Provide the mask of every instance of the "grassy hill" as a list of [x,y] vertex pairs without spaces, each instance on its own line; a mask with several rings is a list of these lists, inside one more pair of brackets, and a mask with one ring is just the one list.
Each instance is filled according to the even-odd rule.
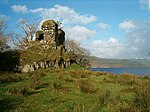
[[41,69],[27,74],[17,73],[0,73],[0,111],[3,112],[149,112],[150,106],[150,80],[147,76],[141,77],[136,76],[131,74],[115,75],[107,73],[98,72],[94,72],[86,70],[76,65],[72,65],[71,67],[64,69]]
[[150,60],[146,59],[111,59],[99,58],[92,56],[93,57],[89,57],[90,63],[92,67],[150,67]]

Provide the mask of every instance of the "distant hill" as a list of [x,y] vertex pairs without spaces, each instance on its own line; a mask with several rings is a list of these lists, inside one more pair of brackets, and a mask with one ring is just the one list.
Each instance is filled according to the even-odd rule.
[[146,59],[113,59],[99,58],[94,56],[90,56],[92,57],[89,57],[91,67],[95,68],[104,67],[102,68],[113,67],[150,67],[150,60]]

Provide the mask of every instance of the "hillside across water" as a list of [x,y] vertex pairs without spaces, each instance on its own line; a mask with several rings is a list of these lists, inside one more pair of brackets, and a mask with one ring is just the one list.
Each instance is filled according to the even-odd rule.
[[100,58],[92,56],[93,57],[89,57],[91,68],[110,68],[115,67],[113,68],[122,67],[150,67],[150,60],[146,59],[112,59]]

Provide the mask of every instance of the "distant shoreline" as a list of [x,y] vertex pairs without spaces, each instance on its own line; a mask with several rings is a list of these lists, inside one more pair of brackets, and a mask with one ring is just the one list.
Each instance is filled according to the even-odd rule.
[[150,77],[150,67],[131,67],[133,68],[129,67],[128,68],[126,67],[123,68],[123,67],[120,68],[89,68],[89,70],[94,71],[109,72],[109,73],[118,74],[122,74],[126,73],[128,74],[132,74],[141,75],[139,76],[144,75],[149,75]]

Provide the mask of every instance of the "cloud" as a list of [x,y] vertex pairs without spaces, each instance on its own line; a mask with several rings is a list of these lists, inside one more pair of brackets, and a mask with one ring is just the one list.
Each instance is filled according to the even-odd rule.
[[150,22],[144,21],[134,21],[135,25],[136,23],[137,28],[131,32],[127,33],[126,35],[127,37],[128,47],[130,47],[134,48],[133,53],[134,55],[138,57],[147,56],[150,51],[150,44],[149,46],[150,40],[150,36],[149,38],[150,32]]
[[30,10],[31,13],[40,13],[41,17],[43,20],[46,19],[52,19],[60,21],[64,22],[62,23],[64,24],[87,24],[96,20],[96,17],[92,15],[87,15],[89,14],[82,15],[78,13],[72,9],[71,9],[68,7],[66,6],[56,5],[52,8],[41,8]]
[[91,54],[102,58],[145,58],[145,57],[147,58],[150,51],[150,32],[150,22],[144,21],[138,21],[134,20],[136,21],[132,21],[136,27],[136,28],[129,32],[126,32],[126,29],[122,30],[124,31],[126,36],[126,40],[123,42],[120,41],[114,37],[110,37],[109,39],[105,41],[99,40],[95,40],[87,47],[91,49],[90,50]]
[[119,28],[125,30],[126,32],[130,32],[132,30],[136,28],[136,26],[132,20],[127,20],[123,21],[123,22],[119,24]]
[[94,40],[91,44],[90,48],[93,48],[89,51],[91,51],[91,54],[102,58],[122,58],[122,54],[119,53],[124,50],[124,43],[121,42],[114,37],[110,37],[109,39],[105,41],[99,40]]
[[75,25],[77,26],[69,27],[64,28],[64,32],[65,31],[67,35],[65,35],[69,38],[75,39],[77,41],[82,41],[95,35],[96,33],[96,32],[86,28],[87,27],[81,26]]
[[24,5],[14,5],[10,7],[12,8],[14,12],[21,13],[26,14],[24,13],[28,13],[28,8]]
[[108,24],[103,23],[99,23],[97,26],[101,29],[108,29],[112,27]]
[[33,13],[37,13],[42,12],[48,10],[45,8],[39,8],[35,9],[30,9],[30,12]]
[[21,13],[34,13],[34,14],[38,13],[40,16],[42,20],[50,19],[54,19],[55,20],[60,21],[64,24],[73,24],[73,25],[77,24],[81,24],[85,25],[96,20],[96,16],[91,15],[87,14],[80,14],[74,10],[69,8],[70,7],[59,5],[55,5],[54,7],[48,8],[42,8],[32,9],[28,9],[27,6],[23,5],[14,5],[10,8],[12,8],[14,12]]
[[150,0],[139,0],[140,3],[140,7],[143,9],[149,10],[150,12]]

